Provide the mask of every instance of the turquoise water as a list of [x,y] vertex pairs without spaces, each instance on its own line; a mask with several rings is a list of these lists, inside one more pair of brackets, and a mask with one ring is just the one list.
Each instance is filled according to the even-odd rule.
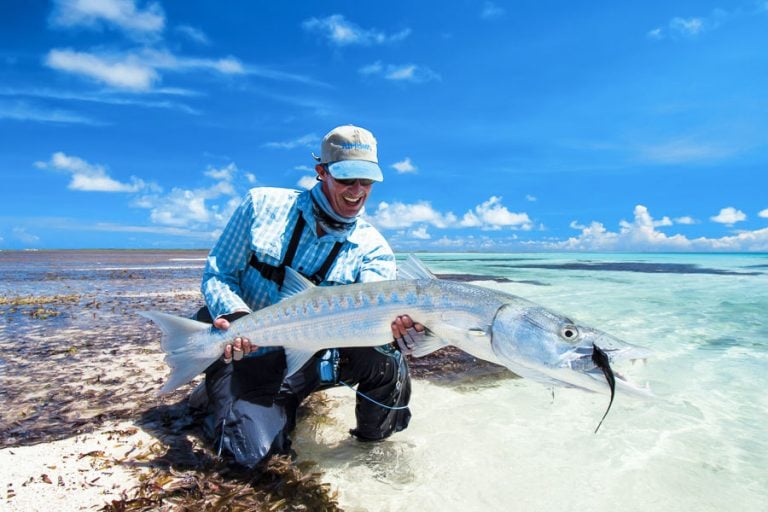
[[514,255],[426,254],[419,256],[437,273],[507,277],[510,282],[480,282],[527,298],[631,342],[651,348],[656,356],[646,362],[620,369],[634,381],[649,384],[657,397],[648,400],[619,395],[599,433],[592,433],[607,404],[607,397],[569,389],[551,389],[528,380],[508,379],[443,384],[415,381],[412,403],[413,421],[407,430],[376,446],[350,442],[345,430],[353,425],[354,396],[344,388],[329,393],[335,403],[327,424],[317,429],[301,425],[297,449],[302,459],[313,460],[339,492],[344,509],[373,511],[430,510],[644,511],[649,510],[768,511],[768,343],[766,339],[768,303],[768,255],[682,254],[518,254]]
[[[546,386],[520,379],[492,377],[441,383],[414,380],[411,426],[380,444],[361,444],[350,439],[348,429],[354,427],[354,395],[344,387],[327,392],[332,406],[324,422],[300,422],[295,438],[299,461],[309,461],[338,492],[342,506],[349,511],[439,510],[444,511],[532,510],[539,511],[768,511],[768,385],[768,254],[744,254],[419,254],[437,274],[474,274],[480,284],[519,295],[656,352],[647,362],[618,368],[633,381],[649,384],[657,397],[646,401],[619,394],[598,434],[593,433],[607,405],[608,396]],[[157,300],[174,291],[197,297],[204,251],[102,251],[42,252],[0,252],[0,296],[80,294],[84,303],[111,297],[123,308],[137,307],[132,300]],[[92,329],[91,316],[66,315],[43,322],[18,315],[9,323],[7,313],[0,325],[0,340],[10,350],[20,329]],[[99,318],[136,324],[138,317],[103,307]],[[189,312],[197,303],[190,298]]]

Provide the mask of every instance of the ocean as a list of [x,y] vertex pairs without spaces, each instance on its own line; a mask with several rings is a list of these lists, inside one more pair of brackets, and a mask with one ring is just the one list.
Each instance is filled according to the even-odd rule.
[[[555,388],[497,373],[413,381],[410,428],[381,443],[365,444],[351,440],[347,431],[354,426],[354,392],[342,387],[326,392],[328,407],[323,417],[300,422],[294,437],[299,462],[312,468],[338,492],[340,504],[346,511],[457,510],[615,511],[679,510],[684,511],[768,511],[768,325],[768,254],[431,254],[418,255],[436,274],[456,276],[523,297],[655,352],[647,361],[619,368],[631,381],[647,384],[656,396],[647,400],[617,393],[613,407],[598,433],[593,432],[608,404],[608,397],[573,389]],[[71,334],[108,319],[127,331],[146,324],[132,313],[150,303],[179,314],[193,311],[200,303],[198,288],[204,253],[193,251],[0,251],[0,383],[34,368],[2,363],[12,354],[30,356],[34,352],[17,341],[31,328],[39,339],[55,338],[57,329]],[[17,312],[25,308],[9,299],[22,296],[72,296],[81,307],[98,298],[103,306],[82,316],[70,311],[45,320]]]

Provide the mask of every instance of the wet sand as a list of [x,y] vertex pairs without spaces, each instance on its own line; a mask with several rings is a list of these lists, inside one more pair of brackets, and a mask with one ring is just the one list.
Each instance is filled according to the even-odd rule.
[[[45,284],[34,287],[44,293],[15,295],[12,289],[23,289],[29,282],[7,287],[0,295],[0,397],[4,406],[0,410],[0,483],[4,487],[0,505],[3,510],[149,510],[213,509],[222,510],[339,510],[334,493],[313,470],[311,463],[295,464],[284,458],[275,458],[262,472],[242,474],[217,457],[207,446],[186,401],[191,385],[162,398],[155,396],[167,373],[159,347],[159,331],[136,312],[153,309],[187,317],[203,303],[197,288],[200,270],[110,268],[108,264],[101,275],[78,280],[66,270],[44,270]],[[475,375],[499,373],[499,369],[455,351],[447,350],[411,363],[414,378],[453,380]],[[315,413],[325,407],[322,393],[318,393],[301,408],[304,416]]]

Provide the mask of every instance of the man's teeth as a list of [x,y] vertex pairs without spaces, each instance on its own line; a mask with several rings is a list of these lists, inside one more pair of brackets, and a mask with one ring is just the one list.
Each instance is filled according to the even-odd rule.
[[345,201],[352,203],[358,203],[361,199],[360,197],[356,198],[354,198],[344,197]]

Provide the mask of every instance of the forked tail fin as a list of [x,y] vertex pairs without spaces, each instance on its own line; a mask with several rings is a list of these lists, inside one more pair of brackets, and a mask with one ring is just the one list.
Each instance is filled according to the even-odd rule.
[[140,315],[153,321],[163,332],[161,347],[165,354],[165,360],[171,370],[169,377],[158,393],[166,394],[187,383],[218,359],[221,354],[213,354],[205,336],[201,336],[201,332],[211,330],[211,325],[182,317],[152,311],[154,312],[139,312]]

